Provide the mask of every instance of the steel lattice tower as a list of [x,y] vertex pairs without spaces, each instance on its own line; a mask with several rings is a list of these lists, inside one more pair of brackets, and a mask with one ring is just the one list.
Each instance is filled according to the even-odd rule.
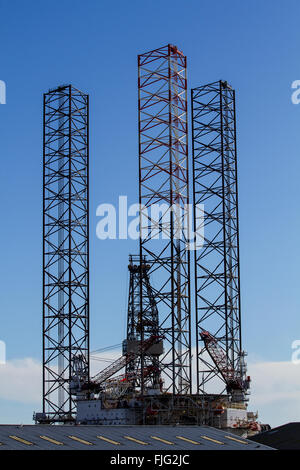
[[[155,296],[150,281],[148,273],[150,266],[144,257],[142,265],[140,268],[140,259],[138,255],[130,255],[128,268],[130,277],[129,286],[128,306],[127,329],[127,346],[137,344],[138,346],[143,336],[144,342],[154,337],[157,337],[157,344],[149,348],[149,354],[139,355],[126,366],[126,375],[134,374],[141,369],[141,361],[143,355],[144,379],[144,385],[154,388],[159,389],[160,385],[159,355],[162,343],[159,340],[159,319]],[[142,312],[140,309],[140,290],[141,284],[143,291],[142,297],[143,303]],[[140,381],[136,380],[136,386],[141,387]],[[142,280],[139,278],[142,270]]]
[[87,381],[89,377],[89,193],[88,166],[89,154],[88,131],[88,96],[69,84],[50,91],[44,95],[44,136],[43,175],[43,411],[51,422],[67,421],[73,418],[75,410],[69,387],[72,371],[72,362],[75,357],[81,357],[84,361]]
[[[165,384],[165,388],[174,394],[190,393],[191,387],[190,286],[190,261],[189,252],[186,248],[189,232],[183,228],[188,219],[187,205],[189,201],[188,180],[187,104],[186,57],[174,46],[168,45],[138,56],[139,122],[139,201],[141,206],[140,217],[140,261],[146,255],[160,318],[160,331],[164,338],[164,353],[160,358],[160,367]],[[140,300],[142,309],[143,298],[142,293]]]
[[233,368],[237,374],[243,375],[241,335],[240,288],[238,204],[235,99],[235,92],[225,80],[192,89],[192,119],[193,165],[194,221],[194,227],[200,226],[195,208],[197,204],[204,204],[205,230],[203,247],[195,251],[195,284],[197,351],[197,386],[199,394],[212,390],[224,393],[224,381],[217,367],[209,361],[200,337],[201,330],[206,330],[218,339],[218,344],[227,356],[228,368]]

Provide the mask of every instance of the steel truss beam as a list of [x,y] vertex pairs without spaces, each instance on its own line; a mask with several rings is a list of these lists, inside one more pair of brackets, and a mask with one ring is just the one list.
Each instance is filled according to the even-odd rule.
[[[186,247],[189,236],[188,231],[184,229],[184,222],[188,222],[188,211],[187,206],[189,202],[188,181],[187,103],[186,57],[175,46],[169,45],[138,56],[139,122],[139,201],[141,206],[140,217],[140,261],[145,255],[150,266],[149,271],[159,313],[160,331],[164,338],[164,353],[160,358],[160,366],[166,389],[174,394],[191,392],[191,349],[190,326],[190,261],[189,252]],[[141,294],[140,301],[142,310],[143,295]]]
[[89,200],[88,161],[89,157],[88,130],[88,96],[69,84],[50,91],[44,95],[43,210],[43,411],[51,422],[68,421],[75,416],[75,407],[69,389],[72,371],[72,362],[75,356],[82,358],[85,364],[87,381],[89,376]]
[[200,223],[197,219],[196,205],[204,204],[205,230],[203,246],[195,251],[195,285],[197,352],[197,392],[202,393],[209,391],[224,393],[224,380],[217,367],[209,359],[200,336],[201,330],[207,330],[218,339],[218,343],[225,353],[228,363],[228,369],[233,368],[237,374],[242,374],[240,291],[238,202],[237,185],[236,121],[235,108],[235,92],[224,80],[192,89],[192,120],[194,227],[198,227]]

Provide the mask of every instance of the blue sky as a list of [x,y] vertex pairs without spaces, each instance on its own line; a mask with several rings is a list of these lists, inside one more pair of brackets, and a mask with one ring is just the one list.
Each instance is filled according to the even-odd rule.
[[[101,241],[96,238],[96,207],[103,202],[116,203],[119,195],[128,195],[129,202],[137,201],[137,54],[170,43],[176,44],[187,55],[189,86],[196,86],[220,79],[227,80],[236,90],[237,98],[242,308],[244,346],[253,360],[265,362],[291,361],[291,341],[300,338],[299,262],[300,258],[299,225],[299,137],[300,107],[291,103],[291,83],[300,78],[299,43],[300,2],[272,0],[244,2],[236,0],[207,2],[202,0],[102,1],[53,0],[50,5],[32,0],[28,2],[0,0],[1,25],[0,38],[2,47],[0,77],[7,84],[7,105],[0,105],[1,205],[0,338],[7,343],[7,360],[29,357],[37,361],[41,359],[41,301],[42,145],[42,93],[59,84],[70,83],[90,94],[90,102],[91,298],[91,349],[122,342],[125,330],[127,290],[127,254],[136,251],[136,243],[132,241]],[[5,406],[5,421],[18,419],[22,407],[25,421],[36,405],[13,403],[3,399],[0,403],[0,415]]]

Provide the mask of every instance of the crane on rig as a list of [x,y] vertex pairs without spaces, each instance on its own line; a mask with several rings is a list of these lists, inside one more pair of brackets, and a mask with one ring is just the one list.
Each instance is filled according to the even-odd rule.
[[242,360],[243,358],[243,352],[241,356],[240,366],[237,370],[233,365],[223,349],[219,344],[218,339],[206,330],[201,330],[200,336],[204,343],[206,350],[214,364],[216,366],[226,385],[227,394],[234,395],[236,401],[243,401],[250,386],[250,376],[245,376],[245,366]]
[[[75,395],[83,392],[88,393],[90,392],[97,393],[106,388],[109,380],[118,372],[125,367],[131,362],[135,360],[136,357],[142,354],[146,354],[152,346],[160,342],[161,341],[161,337],[157,335],[152,335],[142,343],[138,344],[135,351],[124,352],[124,354],[118,358],[90,379],[88,382],[82,378],[86,376],[81,373],[82,369],[82,362],[80,357],[75,357],[73,361],[73,377],[70,383],[70,389],[72,394]],[[131,378],[131,383],[137,380],[141,374],[141,369],[134,372],[136,373],[131,372],[131,374],[123,374],[119,380],[127,376]],[[151,370],[153,373],[154,368],[149,367],[145,369],[144,376],[148,376]]]

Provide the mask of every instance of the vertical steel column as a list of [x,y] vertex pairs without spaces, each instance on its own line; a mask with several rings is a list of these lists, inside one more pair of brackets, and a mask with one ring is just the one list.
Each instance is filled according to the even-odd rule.
[[[146,255],[152,282],[152,287],[155,293],[160,322],[160,332],[164,337],[164,353],[159,359],[162,376],[165,382],[165,389],[175,394],[191,393],[191,345],[190,322],[190,259],[187,243],[189,238],[188,209],[189,198],[188,183],[187,101],[186,57],[175,46],[169,45],[138,56],[139,122],[139,201],[141,206],[140,217],[140,262]],[[142,308],[143,301],[141,293],[140,306]]]
[[69,387],[72,371],[73,359],[80,356],[85,365],[86,379],[89,379],[89,244],[88,227],[89,223],[88,142],[88,96],[70,85],[48,91],[44,96],[44,134],[43,171],[43,411],[50,422],[65,422],[73,419],[75,410]]
[[192,124],[193,160],[194,227],[198,227],[196,205],[204,203],[205,233],[203,246],[195,251],[195,285],[197,352],[197,383],[198,393],[225,393],[224,382],[219,369],[210,361],[200,336],[201,331],[206,330],[215,337],[226,356],[228,370],[233,368],[236,376],[242,377],[244,371],[242,361],[240,295],[239,247],[236,134],[235,92],[226,81],[218,81],[192,90]]

